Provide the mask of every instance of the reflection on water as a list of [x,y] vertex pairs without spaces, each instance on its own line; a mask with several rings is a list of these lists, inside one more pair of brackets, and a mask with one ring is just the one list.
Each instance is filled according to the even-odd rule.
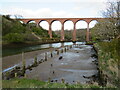
[[[36,45],[30,46],[24,47],[26,46],[22,47],[20,47],[16,48],[18,47],[12,48],[4,48],[2,52],[3,56],[13,55],[16,54],[28,51],[31,51],[41,49],[54,47],[52,48],[58,48],[62,46],[71,45],[74,43],[70,42],[65,42],[63,43],[56,43],[48,44]],[[83,44],[86,42],[76,42],[76,44]]]
[[56,48],[61,47],[61,43],[54,43],[49,45],[52,45],[50,46]]

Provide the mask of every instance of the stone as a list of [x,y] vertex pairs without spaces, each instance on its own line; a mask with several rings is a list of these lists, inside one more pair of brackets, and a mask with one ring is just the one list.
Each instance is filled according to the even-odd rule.
[[60,60],[64,57],[60,56],[59,59]]

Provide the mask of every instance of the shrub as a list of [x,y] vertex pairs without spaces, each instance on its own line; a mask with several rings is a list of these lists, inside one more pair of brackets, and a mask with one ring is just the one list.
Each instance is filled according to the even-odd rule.
[[8,33],[10,34],[6,34],[3,38],[5,40],[9,42],[17,43],[18,42],[24,42],[24,36],[22,34],[16,33]]

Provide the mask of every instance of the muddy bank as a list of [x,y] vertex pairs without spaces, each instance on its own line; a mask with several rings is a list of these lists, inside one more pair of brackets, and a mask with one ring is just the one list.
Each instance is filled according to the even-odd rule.
[[[39,51],[29,52],[25,54],[26,65],[31,65],[31,63],[33,63],[35,55],[37,59],[37,62],[41,62],[38,65],[30,69],[27,69],[25,72],[25,76],[28,78],[36,79],[44,81],[46,81],[50,80],[52,82],[61,82],[61,78],[63,81],[64,79],[66,83],[77,83],[75,82],[83,83],[87,83],[94,80],[91,78],[96,76],[98,72],[97,67],[96,63],[95,65],[96,58],[90,57],[95,53],[92,46],[90,45],[73,45],[68,48],[62,47],[63,48],[59,48],[59,52],[58,54],[58,50],[54,49],[54,48],[41,51],[41,50]],[[20,63],[21,57],[21,55],[16,56],[12,57],[11,57],[11,65],[12,67],[15,59],[16,61],[16,63]],[[7,60],[10,59],[10,57],[6,57],[6,62],[3,63],[6,64]],[[47,53],[47,60],[45,60],[45,53]],[[43,60],[45,61],[40,61]],[[51,54],[52,52],[52,56]],[[13,63],[12,61],[13,59]],[[5,61],[5,58],[4,59]]]
[[[22,53],[20,54],[9,56],[7,56],[2,58],[2,70],[6,69],[13,66],[21,64],[22,60]],[[37,55],[39,55],[45,52],[51,51],[55,49],[54,48],[50,48],[48,49],[40,50],[29,52],[24,53],[24,59],[28,62],[35,59],[33,58]]]
[[[92,80],[90,79],[92,78],[88,78],[86,77],[90,77],[97,74],[98,73],[97,69],[97,65],[92,61],[95,61],[96,59],[91,57],[91,53],[92,54],[94,53],[92,49],[92,46],[85,45],[82,45],[78,46],[73,46],[73,48],[72,48],[66,52],[62,53],[58,54],[60,55],[55,55],[54,57],[50,58],[45,62],[41,63],[40,65],[36,67],[31,70],[27,70],[26,73],[27,78],[31,78],[40,80],[44,81],[48,81],[50,78],[51,82],[61,82],[61,79],[63,79],[66,81],[64,82],[71,83],[79,82],[82,83],[86,83]],[[62,57],[61,59],[59,58]]]

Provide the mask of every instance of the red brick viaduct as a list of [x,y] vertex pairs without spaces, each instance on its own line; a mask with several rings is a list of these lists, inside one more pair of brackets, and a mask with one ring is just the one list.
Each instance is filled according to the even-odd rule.
[[67,21],[72,21],[74,25],[73,34],[73,41],[76,41],[76,27],[75,27],[77,22],[81,20],[85,21],[87,24],[86,38],[86,42],[87,41],[91,40],[89,38],[90,34],[89,36],[90,32],[89,27],[89,23],[94,20],[98,21],[99,23],[99,20],[102,20],[106,18],[29,18],[25,19],[19,19],[20,21],[24,21],[22,22],[26,24],[29,23],[31,21],[35,21],[38,26],[40,22],[43,21],[47,21],[49,25],[49,28],[48,33],[51,39],[52,37],[52,33],[51,24],[55,21],[60,21],[62,26],[61,35],[61,41],[64,41],[65,37],[64,39],[64,23]]

